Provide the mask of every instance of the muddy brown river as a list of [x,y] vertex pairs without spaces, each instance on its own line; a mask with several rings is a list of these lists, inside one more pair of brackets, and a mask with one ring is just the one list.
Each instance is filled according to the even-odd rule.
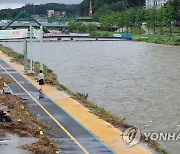
[[[89,99],[114,114],[122,118],[125,118],[126,122],[141,128],[142,132],[167,133],[180,133],[180,51],[180,47],[175,46],[161,45],[149,43],[126,41],[67,41],[65,42],[45,42],[43,57],[45,64],[56,73],[61,84],[65,85],[69,88],[76,92],[89,94]],[[171,140],[167,141],[159,141],[159,143],[171,153],[176,154],[180,152],[180,140],[174,141]],[[18,52],[22,52],[23,44],[22,42],[7,42],[2,44],[11,47]],[[40,59],[39,48],[39,43],[35,43],[36,54],[35,52],[36,61]]]

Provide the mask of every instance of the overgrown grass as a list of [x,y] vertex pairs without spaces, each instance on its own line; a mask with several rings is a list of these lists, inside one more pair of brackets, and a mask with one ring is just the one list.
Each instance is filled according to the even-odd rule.
[[[180,35],[180,27],[172,27],[171,31],[172,29],[172,33],[176,33]],[[163,27],[162,29],[163,33],[170,33],[170,29],[166,27]],[[155,27],[156,33],[160,33],[161,29],[160,27],[156,27],[156,29]]]
[[129,124],[125,123],[125,120],[124,122],[125,118],[122,119],[118,117],[113,114],[112,114],[104,109],[104,108],[101,107],[96,105],[97,104],[92,103],[91,106],[92,106],[94,110],[98,111],[98,112],[103,114],[104,115],[108,116],[111,120],[114,120],[120,122],[124,128],[126,128],[130,126]]
[[23,60],[23,56],[24,58],[23,54],[21,54],[14,52],[13,51],[11,48],[5,47],[4,46],[0,44],[0,50],[5,54],[10,57],[22,62]]
[[140,30],[138,26],[133,26],[131,30],[131,27],[130,30],[123,32],[126,33],[139,34],[144,34],[144,30],[140,28]]
[[60,84],[59,83],[58,90],[62,90],[66,92],[71,95],[75,95],[75,93],[73,92],[64,85]]
[[158,150],[159,148],[160,153],[165,154],[169,154],[169,152],[164,148],[160,147],[160,144],[157,144]]
[[[107,31],[103,31],[97,30],[99,31],[92,32],[91,35],[93,36],[108,37],[113,37],[113,34],[119,33],[123,33],[121,32],[115,32]],[[132,27],[132,32],[131,30],[122,32],[125,33],[139,34],[144,34],[144,30],[141,29],[141,32],[140,30],[137,26],[133,26],[135,27]]]
[[133,39],[137,41],[143,41],[148,42],[161,44],[174,45],[179,46],[180,44],[180,37],[172,36],[156,35],[135,35]]
[[107,37],[113,37],[113,34],[116,32],[104,31],[94,31],[96,32],[92,32],[91,35],[94,36]]
[[[17,53],[12,50],[11,48],[5,47],[4,46],[0,44],[0,50],[5,54],[10,57],[14,59],[13,61],[15,61],[22,64],[24,63],[24,55],[22,54]],[[59,84],[57,78],[56,74],[50,69],[45,65],[43,67],[43,72],[46,79],[46,83],[52,84],[53,85],[57,85]],[[39,73],[40,69],[40,64],[39,62],[35,62],[34,65],[34,70],[36,76]]]
[[165,149],[160,147],[160,152],[163,154],[169,154],[169,152]]

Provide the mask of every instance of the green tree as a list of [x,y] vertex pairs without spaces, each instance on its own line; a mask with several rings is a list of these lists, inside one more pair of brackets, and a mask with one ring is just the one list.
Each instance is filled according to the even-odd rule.
[[162,36],[163,32],[163,28],[165,24],[163,18],[163,8],[159,9],[157,11],[157,24],[160,28],[160,33]]
[[83,0],[80,5],[80,15],[83,16],[88,16],[89,10],[89,0]]
[[153,9],[147,9],[145,13],[145,19],[147,26],[149,32],[149,29],[153,28],[154,22],[154,17],[153,12],[154,14],[153,10],[154,11]]
[[68,17],[69,16],[77,16],[79,13],[79,6],[81,5],[77,4],[73,4],[65,5],[67,4],[50,3],[46,3],[48,4],[34,5],[36,6],[29,4],[31,5],[27,5],[20,8],[14,9],[4,9],[0,10],[0,17],[4,16],[6,18],[12,18],[17,15],[20,11],[24,11],[24,10],[29,13],[29,14],[34,15],[34,13],[35,11],[35,14],[40,15],[47,15],[47,10],[64,11],[66,11]]
[[112,29],[115,25],[114,11],[113,13],[104,15],[105,16],[101,16],[99,21],[100,21],[102,28],[107,29]]
[[170,35],[172,35],[172,29],[173,15],[174,11],[171,5],[170,4],[166,4],[163,9],[164,11],[163,10],[163,15],[164,19],[163,17],[165,25],[170,29]]
[[129,12],[130,10],[130,24],[131,32],[132,34],[132,29],[135,24],[136,16],[135,17],[136,11],[136,9],[132,8],[130,8]]
[[110,9],[108,5],[105,5],[99,9],[98,10],[97,12],[93,14],[93,18],[97,21],[99,20],[99,17],[104,16],[108,14],[110,14],[114,11],[110,10]]
[[[92,0],[93,8],[93,12],[96,13],[99,9],[105,5],[109,5],[107,6],[111,9],[109,10],[116,11],[121,11],[127,8],[132,7],[143,7],[145,3],[145,0]],[[89,2],[91,1],[87,0],[83,0],[80,5],[80,9],[81,15],[83,15],[87,16],[89,11]]]
[[87,27],[88,32],[90,32],[91,33],[96,31],[97,29],[97,25],[96,25],[92,23],[88,24]]
[[78,32],[84,33],[82,32],[87,32],[87,28],[86,24],[80,23],[82,24],[78,25],[77,31],[78,29]]
[[126,8],[126,4],[125,6],[124,1],[117,1],[119,2],[115,2],[109,5],[110,10],[115,11],[121,11],[125,9]]
[[7,12],[1,12],[0,15],[0,19],[6,19],[11,17],[11,14]]
[[76,22],[69,22],[68,27],[69,32],[75,32],[73,31],[77,30],[78,25],[77,24]]
[[118,25],[121,29],[122,31],[121,32],[123,33],[123,30],[125,26],[125,19],[124,14],[125,13],[121,12],[120,11],[118,21]]
[[127,30],[127,32],[129,32],[129,28],[132,26],[131,22],[132,20],[131,15],[131,11],[130,10],[126,10],[124,13],[124,20],[125,18],[124,24]]
[[123,32],[124,24],[124,16],[123,12],[114,12],[113,18],[114,22],[114,27],[117,27],[119,30],[121,28],[122,31],[120,32]]
[[131,7],[138,6],[139,7],[143,7],[145,4],[145,0],[127,0],[128,5]]
[[178,21],[180,21],[180,0],[173,0],[169,1],[169,3],[172,7],[174,11],[173,14],[173,20]]
[[157,11],[155,7],[152,9],[152,14],[151,14],[153,26],[153,30],[154,36],[156,32],[157,20]]
[[141,34],[141,27],[144,20],[144,10],[140,9],[137,9],[136,12],[135,16],[136,20],[135,18],[136,24],[138,27]]

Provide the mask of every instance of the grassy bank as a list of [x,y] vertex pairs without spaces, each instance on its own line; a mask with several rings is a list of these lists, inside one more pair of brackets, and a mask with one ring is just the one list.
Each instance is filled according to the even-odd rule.
[[[180,35],[180,30],[179,26],[175,27],[172,27],[171,29],[172,33],[174,33],[178,35],[179,33]],[[166,27],[163,27],[162,30],[162,34],[166,33],[166,34],[170,33],[170,29]],[[160,27],[156,27],[155,30],[156,34],[159,33],[161,33],[161,28]],[[152,29],[151,29],[152,31],[154,30]]]
[[[4,46],[0,44],[0,49],[3,53],[12,58],[12,61],[19,62],[17,63],[23,64],[24,62],[24,58],[23,54],[21,54],[14,52],[11,48],[5,47]],[[59,84],[57,80],[57,76],[56,75],[51,69],[47,68],[48,67],[44,65],[43,68],[44,72],[43,72],[45,76],[46,80],[47,85],[48,84],[57,85]],[[34,64],[34,68],[35,74],[33,75],[37,75],[38,74],[40,70],[39,67],[40,69],[40,64],[39,62],[35,62]]]
[[145,35],[134,35],[134,36],[133,40],[137,41],[141,41],[155,43],[161,44],[172,45],[180,46],[180,37],[172,36],[156,35],[147,35],[143,34]]
[[[132,30],[132,34],[134,35],[133,40],[136,41],[148,42],[153,43],[162,44],[171,45],[180,46],[180,37],[176,36],[159,35],[152,35],[144,34],[143,35],[144,31],[142,29],[141,32],[140,31],[138,27],[133,27]],[[117,32],[103,31],[96,31],[92,33],[93,36],[108,37],[113,37],[113,33],[114,34]],[[126,30],[124,33],[128,33]],[[143,34],[139,34],[141,33]]]
[[[119,128],[123,129],[123,130],[132,126],[128,124],[124,121],[125,118],[122,119],[110,113],[103,108],[98,106],[94,103],[88,100],[86,94],[76,93],[75,93],[69,89],[65,86],[61,84],[57,81],[57,77],[53,72],[53,71],[44,66],[45,81],[49,80],[48,81],[48,83],[51,84],[55,85],[57,88],[57,89],[62,90],[69,94],[71,97],[79,102],[84,106],[87,108],[94,114],[101,118],[110,123],[114,126],[119,129]],[[15,62],[19,62],[19,63],[23,64],[23,55],[21,54],[16,53],[10,48],[5,47],[1,45],[0,46],[0,50],[4,53],[13,58]],[[161,151],[163,154],[163,150],[161,150],[156,142],[151,140],[147,140],[149,141],[146,141],[150,147],[156,149],[154,150]],[[35,74],[36,76],[39,71],[39,64],[37,61],[35,64]],[[142,140],[144,140],[143,137]]]
[[106,37],[113,37],[114,32],[106,31],[94,31],[96,32],[92,32],[91,35],[93,36]]

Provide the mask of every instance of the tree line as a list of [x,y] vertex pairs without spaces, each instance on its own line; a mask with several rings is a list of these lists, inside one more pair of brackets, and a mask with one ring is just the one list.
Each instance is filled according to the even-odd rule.
[[[107,10],[110,11],[121,11],[130,7],[141,7],[145,5],[145,0],[92,0],[93,10],[94,13],[99,14],[100,14],[107,11]],[[89,12],[89,6],[90,0],[83,0],[80,5],[80,15],[85,16],[87,16]]]
[[132,27],[135,26],[139,27],[140,34],[141,32],[141,27],[143,23],[146,24],[147,28],[149,29],[153,29],[154,35],[155,33],[156,26],[160,28],[160,34],[163,34],[163,28],[165,27],[169,29],[170,35],[172,32],[172,26],[175,22],[179,20],[180,14],[180,4],[178,7],[179,1],[180,0],[173,0],[175,1],[171,2],[168,3],[164,6],[159,9],[154,8],[148,9],[134,8],[130,8],[124,11],[115,11],[117,12],[109,11],[110,12],[106,11],[107,12],[103,15],[99,16],[97,20],[101,23],[101,26],[105,29],[110,29],[115,27],[121,29],[121,32],[123,32],[123,28],[126,27],[127,31],[131,32],[132,31]]
[[75,32],[82,33],[87,32],[92,34],[93,33],[97,30],[97,25],[92,23],[86,23],[86,24],[82,22],[77,22],[71,21],[70,23],[69,21],[68,27],[68,31],[71,32]]
[[48,4],[44,4],[36,5],[32,4],[26,5],[20,8],[14,9],[4,9],[0,10],[0,19],[4,19],[11,18],[15,17],[18,13],[25,10],[27,12],[31,15],[37,14],[35,15],[40,15],[44,16],[47,15],[47,10],[62,11],[66,11],[68,16],[77,16],[79,13],[79,4],[66,4],[50,3],[46,3]]

